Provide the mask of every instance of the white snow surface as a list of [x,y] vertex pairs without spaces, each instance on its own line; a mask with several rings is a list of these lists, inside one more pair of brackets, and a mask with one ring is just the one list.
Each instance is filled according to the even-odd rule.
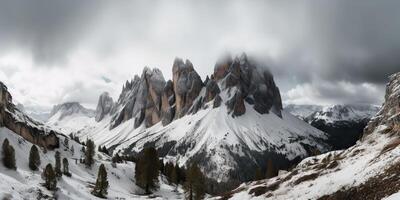
[[[210,177],[216,178],[219,181],[227,180],[229,171],[235,169],[237,164],[232,155],[247,156],[253,159],[248,153],[252,151],[260,152],[271,151],[284,155],[287,159],[291,160],[297,157],[306,157],[308,155],[301,143],[316,147],[322,151],[327,151],[326,146],[320,140],[326,139],[326,134],[312,127],[303,121],[282,110],[282,119],[273,113],[267,114],[260,114],[253,109],[252,106],[246,103],[246,113],[238,117],[233,117],[229,115],[226,107],[223,103],[219,108],[212,108],[213,100],[207,104],[205,109],[201,109],[195,114],[189,114],[179,119],[175,120],[168,125],[163,126],[161,122],[149,128],[142,126],[134,129],[134,118],[123,123],[111,130],[109,128],[110,116],[106,116],[103,120],[98,123],[91,121],[81,130],[76,134],[83,139],[90,138],[94,140],[97,145],[105,145],[108,147],[115,147],[117,151],[123,151],[127,149],[131,151],[139,152],[147,142],[155,142],[155,146],[159,148],[170,142],[176,142],[176,146],[186,147],[185,151],[176,155],[169,152],[165,158],[167,161],[178,162],[181,166],[186,164],[189,159],[204,152],[210,159],[209,166],[216,168],[212,170],[206,170],[206,174]],[[223,91],[220,95],[226,101],[230,96],[229,92]]]
[[[38,199],[40,195],[49,196],[58,199],[101,199],[91,195],[91,187],[95,182],[99,165],[104,164],[106,168],[109,182],[108,199],[183,199],[182,188],[178,186],[178,191],[174,192],[175,186],[167,184],[165,177],[161,176],[159,181],[160,189],[156,191],[150,196],[142,196],[143,190],[135,184],[134,176],[135,164],[131,162],[117,164],[116,169],[111,166],[110,158],[107,155],[97,152],[95,156],[96,161],[92,169],[86,168],[84,164],[76,163],[74,159],[82,158],[81,145],[72,140],[69,141],[69,146],[67,147],[62,144],[60,148],[56,150],[61,152],[61,159],[67,158],[69,162],[69,168],[72,175],[71,177],[62,176],[57,183],[58,190],[54,192],[49,191],[41,184],[45,182],[41,178],[41,174],[44,167],[50,162],[54,167],[55,160],[54,157],[55,151],[48,151],[44,153],[40,150],[41,165],[39,171],[31,171],[28,166],[28,158],[30,149],[32,144],[28,142],[21,137],[6,128],[0,128],[0,140],[1,144],[7,137],[13,147],[14,147],[17,167],[16,171],[5,168],[1,163],[0,166],[0,199],[11,199],[15,200],[30,199]],[[74,148],[74,155],[71,150],[72,145]],[[64,137],[61,136],[61,144]]]
[[379,106],[363,104],[347,105],[339,105],[341,104],[335,105],[322,106],[314,105],[295,105],[291,104],[286,106],[285,110],[302,119],[306,119],[307,121],[318,120],[323,120],[327,123],[334,123],[338,121],[353,121],[357,122],[362,120],[369,119],[375,115],[376,115],[379,110]]
[[[389,166],[400,161],[400,148],[398,147],[382,155],[379,154],[386,144],[390,143],[391,138],[375,133],[364,142],[360,142],[353,147],[347,150],[331,152],[317,156],[304,159],[295,169],[298,173],[288,180],[280,183],[278,189],[257,197],[251,194],[249,190],[262,186],[268,186],[288,177],[291,172],[286,173],[274,178],[263,180],[259,182],[252,182],[244,184],[235,190],[240,192],[235,193],[231,199],[235,200],[250,199],[317,199],[322,196],[333,193],[343,188],[353,187],[365,182],[369,178],[376,176]],[[334,168],[320,170],[314,169],[317,165],[322,163],[324,158],[337,158],[338,166]],[[320,173],[316,178],[296,184],[294,182],[300,178],[313,173]]]
[[[324,154],[304,159],[291,171],[273,178],[259,181],[246,183],[233,190],[233,194],[230,199],[238,200],[249,199],[283,199],[287,200],[296,199],[317,199],[325,195],[331,194],[343,189],[355,187],[364,183],[370,178],[376,177],[381,174],[386,175],[385,170],[400,163],[400,149],[398,131],[398,124],[394,124],[391,120],[400,114],[399,104],[400,78],[400,73],[390,76],[390,82],[387,86],[385,101],[381,110],[369,123],[361,141],[349,149],[329,152]],[[261,187],[272,187],[274,188],[259,196],[255,196],[250,190]],[[399,192],[384,198],[389,199],[400,199]],[[312,178],[304,179],[305,176],[313,174]]]

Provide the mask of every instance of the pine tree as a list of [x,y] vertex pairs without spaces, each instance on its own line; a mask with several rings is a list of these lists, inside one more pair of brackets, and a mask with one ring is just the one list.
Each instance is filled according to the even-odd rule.
[[186,199],[193,200],[199,200],[204,198],[205,192],[205,178],[198,166],[196,164],[192,164],[189,168],[187,173],[186,182],[184,186]]
[[254,179],[255,180],[257,181],[258,180],[264,179],[263,173],[262,172],[260,168],[258,168],[255,170]]
[[103,146],[102,148],[102,152],[106,154],[110,154],[109,153],[107,149],[106,146]]
[[63,158],[63,174],[69,177],[71,177],[71,173],[69,171],[69,163],[67,158]]
[[9,169],[13,169],[16,170],[15,152],[14,148],[9,143],[8,139],[6,138],[3,143],[2,147],[3,159],[3,163],[5,167]]
[[270,178],[274,177],[278,175],[278,170],[275,168],[271,159],[268,159],[267,164],[266,174],[266,178]]
[[67,148],[69,148],[69,141],[68,137],[65,137],[64,142],[64,146]]
[[72,155],[74,155],[74,146],[72,145],[70,150]]
[[57,185],[56,175],[51,164],[47,164],[47,165],[44,171],[43,172],[42,177],[45,181],[45,187],[49,190],[55,190]]
[[34,171],[38,170],[38,168],[41,162],[40,159],[40,157],[38,149],[36,146],[37,145],[32,145],[31,150],[30,148],[29,161],[29,168],[32,170],[36,170]]
[[91,167],[94,162],[95,149],[95,145],[93,141],[89,139],[88,139],[86,143],[87,149],[86,147],[85,156],[85,164],[87,167]]
[[112,162],[115,163],[121,163],[122,162],[122,158],[120,157],[118,153],[116,153],[112,159]]
[[98,171],[98,174],[95,186],[92,192],[92,194],[98,197],[105,198],[107,195],[107,191],[109,184],[107,178],[107,173],[104,164],[101,164]]
[[61,158],[60,153],[61,152],[57,151],[55,153],[55,173],[57,177],[61,177],[62,176],[61,167]]
[[156,189],[158,180],[159,172],[159,165],[158,167],[159,162],[157,152],[155,148],[151,147],[150,148],[146,148],[142,153],[142,154],[136,164],[135,170],[135,174],[136,184],[142,188],[145,189],[146,194],[150,194],[152,189]]

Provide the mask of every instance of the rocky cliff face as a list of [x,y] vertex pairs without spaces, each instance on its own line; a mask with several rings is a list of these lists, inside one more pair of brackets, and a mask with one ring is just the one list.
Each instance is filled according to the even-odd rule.
[[282,108],[281,98],[279,90],[276,86],[271,73],[266,68],[247,57],[245,53],[240,56],[233,59],[229,57],[219,61],[215,66],[213,77],[212,79],[221,80],[222,89],[236,88],[235,94],[228,105],[229,109],[233,111],[233,115],[239,116],[245,112],[243,102],[244,101],[252,105],[255,110],[261,114],[272,112],[280,116]]
[[56,134],[53,130],[47,129],[40,123],[30,118],[18,109],[12,102],[12,97],[7,88],[1,81],[0,84],[0,126],[5,127],[16,133],[21,136],[28,141],[34,144],[51,149],[59,147],[59,140]]
[[101,94],[99,98],[96,110],[95,120],[98,122],[102,120],[106,115],[111,114],[112,110],[114,107],[114,102],[112,98],[113,97],[110,97],[108,92],[105,92]]
[[111,123],[111,129],[117,126],[123,122],[133,118],[135,121],[135,127],[139,126],[144,122],[146,127],[151,126],[161,121],[163,112],[162,111],[162,100],[163,95],[168,95],[168,87],[166,90],[166,82],[160,70],[156,69],[151,70],[150,68],[146,67],[143,71],[141,77],[136,76],[132,81],[128,81],[124,86],[118,101],[115,106],[116,113],[113,117]]
[[[164,126],[170,123],[175,119],[178,119],[187,114],[193,114],[203,108],[207,107],[206,104],[214,100],[213,107],[219,107],[222,103],[219,95],[222,90],[228,90],[232,97],[225,104],[229,112],[233,117],[243,115],[246,111],[245,102],[251,105],[255,110],[261,114],[265,114],[271,112],[281,116],[282,105],[279,91],[274,82],[272,74],[264,67],[258,64],[244,54],[233,59],[229,56],[225,56],[223,59],[219,60],[215,66],[214,73],[203,83],[200,77],[189,60],[184,61],[179,58],[175,58],[172,68],[172,80],[165,81],[164,77],[159,69],[153,69],[145,68],[141,76],[135,76],[133,80],[127,81],[118,100],[113,108],[113,115],[110,128],[113,129],[123,122],[132,119],[135,121],[135,127],[139,127],[143,122],[146,127],[150,127],[161,121]],[[107,98],[109,103],[107,109],[104,108],[104,100],[106,96],[102,95],[99,100],[97,116],[96,120],[100,122],[104,115],[104,110],[111,112],[111,99]]]
[[79,103],[77,102],[67,102],[57,105],[53,106],[53,108],[50,114],[50,119],[56,117],[59,121],[63,119],[68,116],[70,116],[76,114],[81,114],[90,117],[94,117],[95,113],[95,111],[84,107]]
[[397,73],[390,76],[390,80],[386,87],[385,102],[376,117],[372,118],[372,119],[368,124],[364,131],[363,138],[372,133],[379,125],[385,125],[385,131],[383,132],[388,132],[393,133],[399,135],[400,131],[400,73]]
[[372,117],[376,115],[380,108],[378,106],[370,105],[360,104],[358,105],[338,105],[326,106],[304,105],[289,105],[285,107],[285,110],[293,114],[302,119],[311,125],[327,133],[328,133],[329,138],[327,142],[332,146],[334,150],[345,149],[355,144],[361,137],[364,129]]
[[[283,111],[279,92],[269,71],[244,55],[233,58],[228,57],[216,63],[216,70],[203,82],[190,61],[177,58],[173,63],[171,80],[166,81],[160,70],[145,68],[141,76],[135,76],[133,80],[127,81],[124,85],[120,96],[113,109],[111,118],[105,118],[95,126],[79,132],[78,136],[82,138],[93,138],[96,144],[107,146],[111,151],[129,154],[134,154],[148,146],[156,147],[161,157],[174,163],[187,165],[196,161],[211,179],[225,182],[229,180],[244,181],[250,180],[254,174],[253,170],[258,167],[265,167],[267,158],[272,159],[277,167],[284,169],[306,156],[325,151],[330,148],[323,142],[326,138],[325,134],[293,116]],[[106,119],[112,120],[108,128]]]
[[[400,73],[391,75],[386,91],[385,101],[377,115],[372,118],[365,129],[363,135],[362,140],[350,148],[343,150],[329,152],[321,155],[310,157],[303,160],[294,168],[288,172],[282,172],[277,177],[253,182],[246,183],[226,195],[223,199],[319,199],[323,200],[342,199],[398,199],[400,188],[400,157],[399,159],[400,148]],[[352,113],[347,109],[338,109],[347,114]]]

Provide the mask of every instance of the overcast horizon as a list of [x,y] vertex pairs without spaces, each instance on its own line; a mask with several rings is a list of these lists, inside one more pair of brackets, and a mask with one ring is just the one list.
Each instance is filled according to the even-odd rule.
[[264,62],[270,69],[280,90],[284,104],[381,104],[384,98],[385,86],[389,75],[400,70],[400,11],[400,1],[344,1],[229,1],[126,1],[122,2],[100,1],[22,0],[6,1],[0,0],[0,81],[5,83],[16,101],[31,109],[48,110],[54,105],[65,102],[76,101],[90,108],[95,108],[100,94],[107,90],[116,101],[124,83],[136,74],[140,75],[144,66],[161,69],[166,80],[172,78],[172,65],[175,57],[190,60],[203,80],[213,72],[215,61],[222,55],[228,52],[234,56],[244,52]]

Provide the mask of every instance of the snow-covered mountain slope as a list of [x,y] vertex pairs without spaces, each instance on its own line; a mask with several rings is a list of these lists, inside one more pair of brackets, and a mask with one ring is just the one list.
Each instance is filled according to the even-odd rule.
[[61,144],[61,148],[55,149],[61,153],[61,158],[67,158],[69,162],[69,169],[72,175],[71,177],[63,176],[59,179],[57,184],[58,190],[52,193],[42,186],[43,181],[41,175],[43,168],[50,162],[54,167],[55,159],[54,157],[55,151],[48,151],[44,154],[43,149],[39,150],[40,154],[41,164],[38,171],[33,171],[28,168],[28,158],[30,149],[32,144],[8,129],[4,127],[0,129],[0,142],[2,143],[6,137],[14,147],[17,167],[16,171],[5,168],[1,163],[0,166],[0,199],[11,199],[15,200],[30,199],[92,199],[101,199],[91,195],[91,188],[94,184],[96,180],[98,168],[101,163],[105,165],[108,176],[109,186],[107,199],[183,199],[183,192],[180,186],[177,192],[174,192],[175,187],[167,184],[165,177],[160,177],[160,189],[150,196],[140,196],[145,192],[134,183],[134,176],[135,164],[131,162],[117,164],[116,168],[112,167],[109,156],[102,153],[97,152],[95,156],[95,163],[91,168],[87,168],[84,164],[74,161],[83,157],[82,146],[71,139],[68,146]]
[[80,130],[87,126],[88,124],[92,124],[94,121],[95,111],[84,107],[77,102],[68,102],[54,106],[50,114],[50,116],[46,123],[48,125],[66,134]]
[[31,118],[18,108],[13,102],[11,94],[8,92],[8,88],[0,81],[0,127],[5,127],[11,130],[25,139],[37,145],[45,147],[51,149],[59,147],[59,141],[56,132],[42,123],[35,120]]
[[284,107],[284,110],[288,112],[301,119],[305,119],[314,113],[318,111],[323,111],[321,110],[325,107],[324,106],[316,105],[305,105],[289,104]]
[[299,105],[289,104],[284,109],[288,112],[296,116],[309,122],[313,121],[322,120],[327,124],[329,123],[332,124],[339,121],[352,121],[356,122],[361,121],[368,119],[368,120],[376,114],[379,110],[379,106],[364,104],[358,104],[348,105],[350,104],[340,105],[323,106],[315,105]]
[[400,188],[399,182],[400,180],[400,125],[400,72],[391,76],[386,92],[385,101],[382,108],[374,118],[372,118],[364,132],[362,140],[352,147],[346,150],[329,152],[318,156],[306,158],[291,171],[280,175],[274,178],[254,182],[246,183],[225,196],[225,198],[236,199],[346,199],[379,199],[393,195],[391,198],[395,198]]
[[346,121],[352,121],[357,122],[362,121],[366,119],[369,119],[375,115],[379,110],[379,106],[371,105],[333,105],[335,106],[331,106],[323,107],[322,110],[316,112],[307,117],[306,116],[306,120],[310,122],[312,121],[321,120],[325,121],[325,123],[329,123],[334,124],[335,122]]
[[254,169],[258,167],[264,169],[268,159],[272,159],[277,168],[287,168],[301,159],[320,151],[325,151],[330,148],[323,142],[327,138],[325,134],[290,114],[282,110],[282,106],[279,91],[274,82],[272,76],[268,71],[243,55],[234,59],[230,58],[217,62],[214,74],[203,83],[189,61],[184,62],[180,59],[176,59],[173,66],[173,77],[171,81],[165,81],[160,70],[145,68],[141,77],[137,76],[131,81],[126,83],[118,100],[101,121],[92,123],[77,134],[81,139],[92,138],[96,144],[105,145],[114,150],[128,154],[138,152],[144,147],[149,145],[157,148],[161,156],[168,160],[175,161],[182,165],[186,165],[192,162],[197,162],[208,177],[221,181],[236,180],[240,181],[253,179],[254,175]]
[[328,143],[336,150],[345,149],[355,144],[357,140],[359,140],[365,127],[370,119],[379,111],[379,107],[374,105],[366,105],[343,105],[323,106],[301,105],[289,105],[285,107],[285,110],[300,117],[311,125],[328,134]]

